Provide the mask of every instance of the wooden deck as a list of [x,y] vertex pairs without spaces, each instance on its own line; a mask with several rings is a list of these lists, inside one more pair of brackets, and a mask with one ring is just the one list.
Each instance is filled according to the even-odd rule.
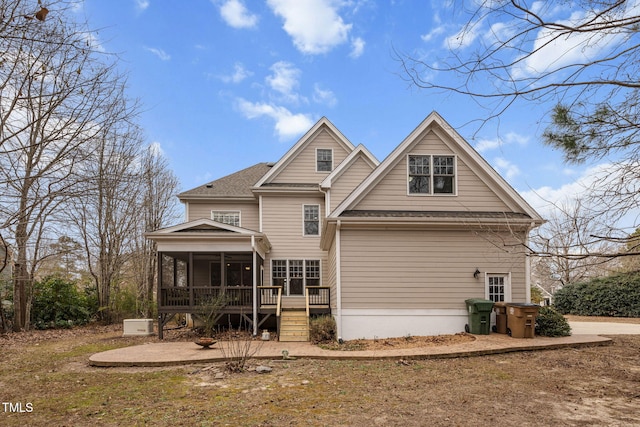
[[[210,301],[214,301],[224,294],[224,306],[218,310],[220,317],[227,315],[238,315],[252,326],[254,306],[253,302],[254,288],[246,286],[235,286],[233,287],[174,287],[161,289],[158,298],[158,336],[162,340],[164,326],[177,314],[196,314]],[[279,319],[283,307],[291,309],[305,310],[307,318],[312,314],[331,313],[330,302],[330,287],[308,287],[305,296],[283,297],[281,288],[270,286],[260,286],[257,290],[257,300],[258,328],[271,316],[275,316]]]

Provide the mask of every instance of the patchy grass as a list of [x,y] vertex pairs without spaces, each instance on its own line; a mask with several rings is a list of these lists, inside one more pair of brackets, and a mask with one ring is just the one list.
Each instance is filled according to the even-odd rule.
[[640,394],[640,370],[638,363],[640,336],[618,336],[610,346],[520,353],[469,358],[416,361],[412,360],[321,360],[259,361],[274,368],[270,374],[258,374],[251,370],[237,374],[225,374],[224,363],[165,368],[94,368],[87,365],[88,357],[95,352],[140,343],[145,339],[122,338],[120,331],[83,334],[68,333],[42,340],[34,339],[3,346],[0,358],[0,401],[32,405],[32,412],[18,413],[0,410],[0,426],[45,425],[74,426],[189,426],[210,425],[252,426],[315,425],[370,426],[433,426],[468,425],[472,419],[490,425],[639,425],[640,421],[637,405]]

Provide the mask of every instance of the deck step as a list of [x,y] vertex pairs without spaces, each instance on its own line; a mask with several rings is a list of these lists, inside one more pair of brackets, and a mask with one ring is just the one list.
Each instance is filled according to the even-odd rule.
[[281,314],[279,336],[279,341],[288,342],[304,342],[309,340],[309,321],[305,310],[283,310]]

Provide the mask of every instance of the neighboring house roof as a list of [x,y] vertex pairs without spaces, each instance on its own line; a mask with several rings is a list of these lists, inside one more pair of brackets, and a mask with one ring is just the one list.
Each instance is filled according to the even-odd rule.
[[[498,174],[479,153],[477,153],[435,110],[399,144],[383,161],[328,217],[334,219],[340,217],[347,211],[357,209],[358,204],[398,163],[402,157],[420,142],[420,138],[426,131],[440,129],[444,131],[448,137],[444,143],[449,145],[454,153],[464,153],[469,162],[468,166],[473,170],[478,179],[484,180],[487,186],[493,189],[498,197],[514,212],[522,212],[538,225],[544,222],[537,212],[525,201],[523,197]],[[503,218],[505,213],[500,212]]]
[[354,151],[355,147],[326,117],[322,117],[312,128],[301,137],[298,141],[259,181],[255,183],[255,187],[260,187],[269,182],[279,174],[307,145],[313,141],[313,135],[317,133],[324,128],[328,128],[329,132],[340,145],[348,152]]
[[189,199],[212,198],[255,198],[251,188],[273,167],[273,163],[268,163],[262,162],[221,178],[195,188],[181,193],[178,196],[181,201]]

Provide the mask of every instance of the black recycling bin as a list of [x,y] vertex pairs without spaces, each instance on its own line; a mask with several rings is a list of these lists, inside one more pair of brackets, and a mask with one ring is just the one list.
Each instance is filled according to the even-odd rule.
[[465,325],[465,331],[468,333],[480,335],[490,335],[490,318],[493,305],[493,301],[474,298],[465,300],[465,302],[467,307],[469,323]]

